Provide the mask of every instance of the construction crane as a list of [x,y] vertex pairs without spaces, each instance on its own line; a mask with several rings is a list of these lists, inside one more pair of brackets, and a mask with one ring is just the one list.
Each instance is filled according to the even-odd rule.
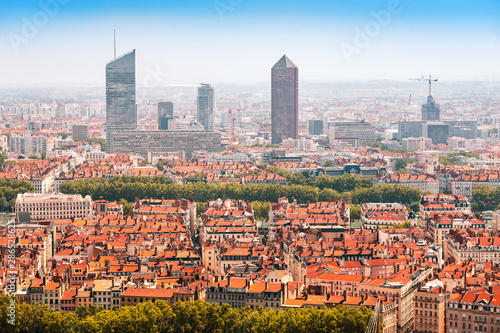
[[432,81],[436,82],[439,79],[432,79],[431,75],[430,74],[428,79],[426,78],[422,75],[422,77],[420,78],[409,78],[409,80],[426,81],[430,82],[429,83],[429,96],[431,96],[431,89]]

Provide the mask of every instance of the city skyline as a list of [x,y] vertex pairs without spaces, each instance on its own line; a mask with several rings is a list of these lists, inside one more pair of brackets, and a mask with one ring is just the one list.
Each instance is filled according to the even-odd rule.
[[[266,64],[273,62],[276,54],[287,54],[301,65],[301,77],[306,81],[320,82],[361,81],[378,79],[405,80],[408,73],[434,73],[451,81],[495,81],[500,79],[500,70],[497,59],[500,54],[500,25],[494,14],[500,12],[500,3],[496,1],[467,1],[459,2],[443,1],[438,4],[428,1],[360,1],[348,3],[317,1],[315,7],[292,0],[285,9],[281,0],[268,4],[261,1],[250,2],[200,1],[162,3],[155,1],[139,7],[131,1],[105,3],[58,0],[57,7],[48,8],[33,1],[20,4],[3,4],[1,29],[5,36],[1,42],[0,60],[10,64],[5,70],[0,86],[102,86],[105,82],[98,65],[113,58],[113,28],[117,33],[117,53],[134,48],[142,50],[137,62],[138,86],[146,88],[176,85],[195,85],[200,82],[254,83],[267,81]],[[128,23],[138,10],[149,19],[136,19],[132,28]],[[86,50],[93,50],[93,57],[87,57]],[[71,66],[72,60],[81,63],[78,67]]]

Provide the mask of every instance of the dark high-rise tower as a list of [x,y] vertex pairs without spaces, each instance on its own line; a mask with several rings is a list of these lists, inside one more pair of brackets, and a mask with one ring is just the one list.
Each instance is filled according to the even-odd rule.
[[272,144],[280,144],[284,139],[289,138],[298,139],[298,120],[299,116],[298,109],[298,68],[285,54],[271,69],[271,108]]
[[[133,130],[137,129],[136,85],[135,78],[135,50],[130,51],[132,52],[127,53],[116,59],[110,62],[106,66],[106,123],[107,141],[110,142],[110,135],[112,131],[129,130]],[[108,153],[112,153],[110,144],[108,147]]]
[[173,120],[173,103],[171,102],[161,102],[159,103],[158,104],[158,130],[168,130],[169,128],[169,121]]
[[436,104],[434,99],[430,94],[427,99],[427,103],[422,105],[422,120],[425,121],[440,121],[440,109],[439,104]]
[[197,109],[197,121],[204,126],[205,130],[214,130],[214,88],[209,84],[203,84],[203,82],[199,88],[198,86]]

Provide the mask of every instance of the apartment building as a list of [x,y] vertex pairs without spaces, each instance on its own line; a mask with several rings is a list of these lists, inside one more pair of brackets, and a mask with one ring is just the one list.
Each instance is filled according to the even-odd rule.
[[361,221],[363,229],[376,229],[380,227],[385,227],[403,223],[407,220],[408,216],[408,211],[404,205],[399,203],[364,203],[361,208]]
[[18,152],[21,154],[26,155],[39,153],[47,149],[47,137],[41,136],[11,136],[9,140],[9,150],[12,152]]
[[206,302],[219,305],[228,304],[235,308],[241,308],[246,306],[246,293],[250,286],[250,281],[244,278],[229,277],[228,279],[216,282],[209,284],[206,293]]
[[418,138],[410,137],[408,138],[403,138],[402,141],[402,149],[408,150],[411,151],[426,150],[430,150],[432,147],[432,139],[430,138],[420,137]]
[[450,181],[450,185],[452,194],[465,196],[469,199],[472,198],[472,193],[475,188],[480,186],[487,185],[491,186],[496,187],[500,186],[500,172],[486,172],[478,174],[462,174]]
[[450,299],[450,293],[448,293],[441,287],[435,285],[429,284],[414,292],[414,332],[417,333],[432,332],[441,333],[445,333],[446,322],[445,321],[445,314],[447,301]]
[[444,237],[449,231],[454,229],[456,230],[472,228],[477,229],[483,229],[487,227],[486,222],[477,218],[471,212],[458,212],[456,213],[447,213],[443,214],[435,213],[428,217],[427,228],[428,226],[427,232],[429,237],[435,244],[439,245],[443,244]]
[[427,231],[427,217],[434,213],[438,213],[442,214],[454,212],[459,212],[470,211],[470,204],[468,200],[465,196],[460,195],[438,194],[431,194],[422,196],[420,203],[419,219],[420,227]]
[[461,230],[451,230],[448,234],[444,236],[444,259],[454,258],[457,260],[463,261],[470,258],[474,261],[486,262],[490,262],[493,264],[500,264],[500,237],[491,234],[493,233],[477,232],[473,229],[463,229]]
[[439,181],[434,178],[433,176],[424,174],[419,175],[411,174],[387,174],[377,179],[373,180],[378,184],[392,184],[405,186],[416,189],[420,190],[422,192],[430,192],[433,194],[439,194]]
[[493,333],[500,332],[500,286],[496,285],[483,288],[476,289],[463,292],[449,301],[447,305],[446,323],[448,328],[448,332],[452,333],[457,332],[482,332]]

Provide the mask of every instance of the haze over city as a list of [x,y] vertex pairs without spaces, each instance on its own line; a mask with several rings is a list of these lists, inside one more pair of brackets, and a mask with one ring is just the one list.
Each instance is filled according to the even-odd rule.
[[38,86],[104,86],[103,64],[113,59],[113,29],[116,29],[118,55],[133,49],[137,49],[137,77],[139,85],[195,85],[202,82],[248,84],[269,81],[269,69],[280,55],[287,53],[301,69],[301,81],[324,82],[382,80],[405,81],[409,77],[431,72],[447,81],[496,81],[500,79],[498,60],[500,56],[500,2],[491,0],[469,1],[312,1],[231,1],[225,0],[203,1],[58,1],[56,7],[41,5],[43,1],[9,1],[0,3],[0,61],[9,65],[2,69],[1,87]]

